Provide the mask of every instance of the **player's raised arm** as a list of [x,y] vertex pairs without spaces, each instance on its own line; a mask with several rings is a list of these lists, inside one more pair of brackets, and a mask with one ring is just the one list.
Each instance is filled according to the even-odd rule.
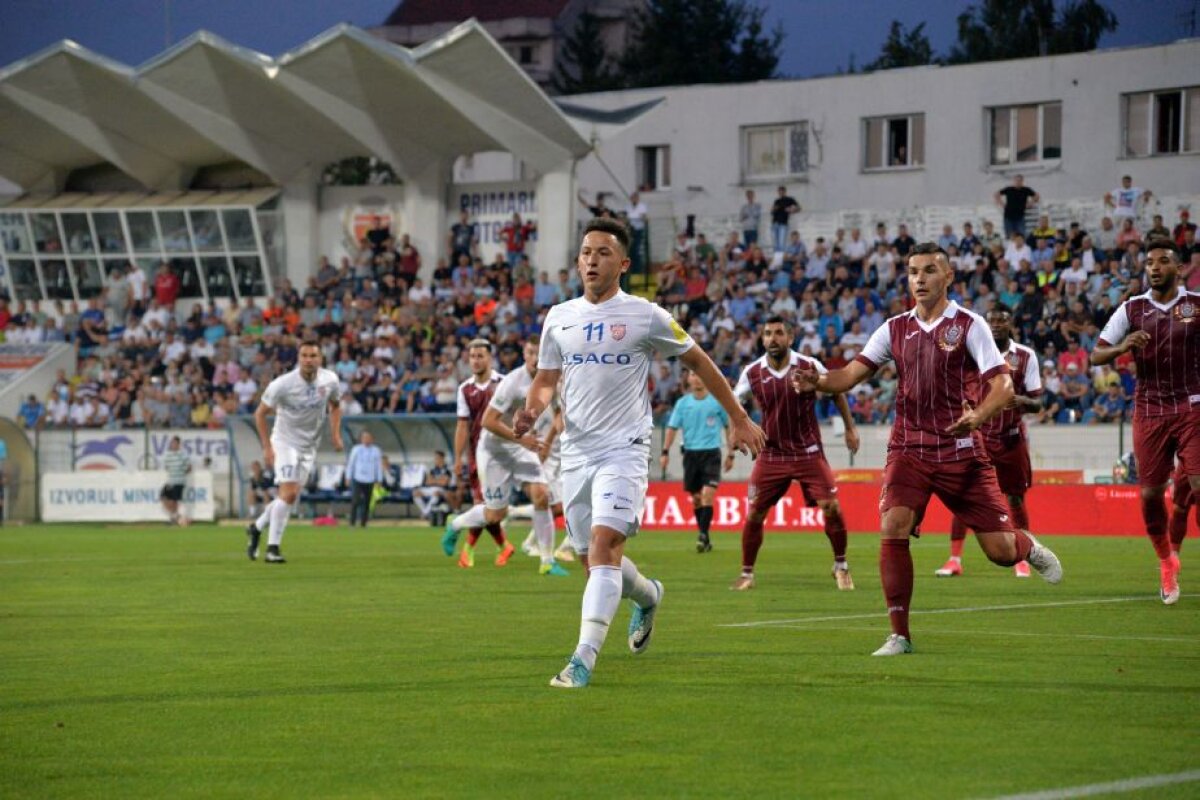
[[978,407],[972,408],[964,401],[962,415],[945,431],[957,435],[968,434],[978,428],[1002,410],[1014,398],[1014,389],[1011,376],[1007,371],[993,375],[987,382],[989,387],[983,401]]
[[793,388],[797,391],[817,391],[838,395],[845,393],[874,374],[876,369],[856,359],[843,368],[830,371],[822,374],[812,370],[794,370],[792,374]]
[[694,345],[680,357],[681,362],[696,374],[730,417],[729,442],[731,447],[756,457],[766,444],[765,434],[751,419],[734,394],[727,381],[704,350]]
[[1112,315],[1097,339],[1097,344],[1088,358],[1093,367],[1110,363],[1123,354],[1133,349],[1138,349],[1146,345],[1150,338],[1148,333],[1142,330],[1130,332],[1130,324],[1125,304],[1122,304]]

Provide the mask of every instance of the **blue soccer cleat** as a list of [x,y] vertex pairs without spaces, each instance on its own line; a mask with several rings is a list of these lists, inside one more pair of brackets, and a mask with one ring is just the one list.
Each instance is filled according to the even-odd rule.
[[573,655],[564,669],[550,680],[550,686],[554,688],[584,688],[589,684],[591,672],[582,661]]
[[539,568],[539,575],[561,577],[567,577],[571,574],[566,569],[556,562],[551,562],[548,564],[542,564]]
[[661,604],[664,593],[663,585],[657,580],[651,580],[658,590],[658,597],[655,604],[646,608],[639,608],[635,604],[629,627],[628,645],[631,651],[635,654],[643,653],[648,648],[653,631],[655,616]]
[[455,517],[452,516],[447,519],[443,536],[441,540],[441,544],[445,555],[449,557],[454,555],[458,540],[460,531],[452,527]]

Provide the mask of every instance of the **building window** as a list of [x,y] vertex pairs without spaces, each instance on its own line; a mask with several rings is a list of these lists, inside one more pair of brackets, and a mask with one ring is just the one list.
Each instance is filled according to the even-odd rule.
[[670,188],[671,183],[670,162],[670,147],[666,145],[638,146],[636,152],[637,186],[644,191],[654,191]]
[[990,165],[999,167],[1061,159],[1062,149],[1062,117],[1061,102],[988,108],[990,148]]
[[864,158],[864,169],[869,170],[903,169],[921,166],[924,162],[924,113],[900,116],[869,118],[864,120],[865,129],[864,136],[865,147]]
[[522,65],[529,65],[535,63],[534,53],[534,49],[532,45],[523,45],[519,47],[518,58],[518,62]]
[[806,121],[785,124],[765,126],[743,127],[741,131],[743,179],[747,181],[783,179],[805,175],[808,168],[808,133]]
[[1123,95],[1122,100],[1123,156],[1130,157],[1200,152],[1200,86],[1182,89],[1164,90]]

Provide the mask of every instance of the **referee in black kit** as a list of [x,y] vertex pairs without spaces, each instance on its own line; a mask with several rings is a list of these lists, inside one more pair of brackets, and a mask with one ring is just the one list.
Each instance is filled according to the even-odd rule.
[[713,500],[720,481],[722,430],[728,430],[729,420],[727,413],[692,372],[685,377],[689,392],[676,402],[668,422],[660,461],[663,471],[667,468],[670,449],[674,441],[677,429],[683,431],[684,490],[692,496],[699,533],[696,547],[698,553],[712,551],[709,532],[713,517]]

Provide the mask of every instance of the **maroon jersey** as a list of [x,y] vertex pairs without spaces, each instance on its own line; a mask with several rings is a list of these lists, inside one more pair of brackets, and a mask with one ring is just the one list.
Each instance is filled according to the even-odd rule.
[[1200,294],[1184,291],[1181,287],[1173,301],[1165,305],[1155,302],[1149,293],[1130,298],[1119,306],[1101,332],[1098,344],[1105,347],[1118,344],[1131,332],[1140,330],[1149,334],[1150,340],[1143,348],[1132,350],[1137,371],[1134,398],[1134,418],[1142,418],[1178,415],[1200,406]]
[[[1001,354],[1008,365],[1012,376],[1015,394],[1031,397],[1039,397],[1042,393],[1042,384],[1037,353],[1027,346],[1010,341],[1008,350]],[[1023,421],[1024,410],[1020,408],[1012,409],[1004,408],[989,420],[980,428],[989,447],[994,450],[998,446],[1011,446],[1014,442],[1025,440],[1026,433]],[[985,385],[982,396],[986,397],[989,389]]]
[[975,407],[980,403],[981,385],[996,375],[1009,372],[1009,366],[1001,356],[984,319],[951,301],[938,319],[927,325],[918,319],[914,310],[891,318],[876,330],[856,360],[875,370],[888,361],[895,361],[898,377],[895,404],[895,420],[888,446],[889,454],[904,453],[929,462],[939,463],[986,457],[982,433],[958,437],[945,431],[962,415],[964,401]]
[[790,350],[789,363],[784,371],[776,372],[771,368],[765,355],[754,362],[743,370],[734,391],[743,402],[752,395],[762,412],[763,421],[762,428],[767,438],[766,446],[759,457],[768,461],[796,461],[824,454],[815,410],[816,395],[812,392],[796,392],[792,386],[790,376],[793,369],[814,369],[823,375],[827,370],[820,362]]
[[474,464],[477,445],[483,429],[482,420],[496,387],[502,378],[494,370],[485,384],[478,384],[473,377],[463,382],[458,388],[457,415],[459,419],[467,419],[469,423],[469,447],[468,460]]

